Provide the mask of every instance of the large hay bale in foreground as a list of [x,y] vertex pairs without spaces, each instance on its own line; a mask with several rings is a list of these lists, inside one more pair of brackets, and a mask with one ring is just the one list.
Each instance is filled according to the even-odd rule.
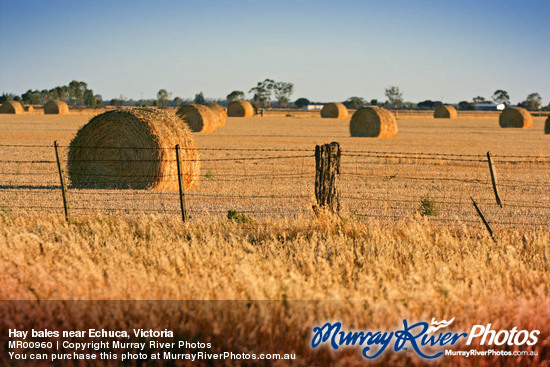
[[329,103],[324,105],[321,111],[321,117],[326,118],[334,118],[339,119],[346,118],[349,116],[347,108],[341,103]]
[[507,128],[532,128],[533,124],[532,116],[526,109],[519,107],[511,107],[506,109],[499,115],[499,121],[500,127]]
[[545,126],[545,134],[550,134],[550,116],[546,119]]
[[237,100],[239,101],[234,101],[230,103],[227,109],[227,116],[232,117],[250,117],[254,116],[255,112],[254,108],[250,102],[243,100]]
[[184,121],[190,129],[194,132],[216,132],[217,118],[212,110],[208,107],[203,105],[195,104],[186,104],[188,105],[183,105],[178,109],[176,113],[180,119]]
[[225,109],[216,103],[212,102],[210,102],[205,105],[210,108],[214,114],[216,123],[216,127],[223,127],[225,124],[227,115]]
[[449,105],[442,105],[437,108],[434,112],[434,118],[442,118],[453,119],[457,119],[458,115],[456,110],[453,106]]
[[5,101],[0,107],[0,113],[5,114],[19,114],[23,113],[24,109],[20,102],[16,101]]
[[44,113],[47,114],[57,114],[61,115],[68,114],[69,110],[68,106],[65,102],[57,100],[49,100],[44,106]]
[[95,116],[79,130],[71,143],[68,158],[69,177],[72,185],[78,188],[178,190],[178,184],[175,145],[179,144],[181,148],[182,170],[182,177],[185,189],[190,189],[199,181],[200,165],[197,147],[189,128],[175,116],[164,111],[144,108],[111,110]]
[[352,117],[350,123],[350,132],[352,137],[375,137],[386,138],[393,137],[397,134],[398,130],[397,124],[394,115],[389,111],[385,109],[377,107],[362,107],[355,112]]

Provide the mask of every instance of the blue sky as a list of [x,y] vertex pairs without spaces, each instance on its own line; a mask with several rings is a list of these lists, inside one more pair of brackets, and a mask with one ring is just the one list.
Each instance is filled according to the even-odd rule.
[[489,98],[496,89],[507,89],[514,103],[524,99],[530,92],[539,92],[546,106],[550,100],[550,23],[548,19],[550,2],[543,0],[511,1],[285,1],[82,1],[0,1],[0,29],[3,46],[0,52],[0,92],[22,93],[29,89],[44,89],[67,84],[73,79],[86,81],[89,87],[107,99],[122,95],[127,98],[152,98],[161,87],[172,92],[172,96],[191,97],[200,90],[209,98],[224,97],[234,89],[246,91],[265,78],[295,83],[295,92],[291,98],[305,97],[318,101],[340,101],[352,96],[384,100],[384,87],[398,85],[407,101],[438,99],[453,103],[480,95]]

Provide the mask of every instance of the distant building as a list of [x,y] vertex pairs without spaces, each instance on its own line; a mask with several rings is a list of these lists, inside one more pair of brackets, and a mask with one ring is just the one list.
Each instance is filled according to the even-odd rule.
[[505,104],[476,104],[475,107],[476,110],[487,111],[501,111],[505,109],[506,108]]
[[322,109],[324,105],[320,104],[309,104],[305,106],[304,109],[309,110],[320,110]]

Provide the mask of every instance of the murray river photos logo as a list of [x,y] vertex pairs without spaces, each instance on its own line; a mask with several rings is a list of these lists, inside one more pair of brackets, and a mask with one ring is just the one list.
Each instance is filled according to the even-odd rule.
[[375,359],[391,348],[395,352],[411,350],[419,356],[426,359],[433,359],[441,357],[445,350],[460,342],[464,342],[468,345],[475,341],[482,345],[493,346],[510,345],[535,345],[538,341],[539,330],[530,331],[524,330],[519,330],[515,327],[511,330],[493,330],[490,323],[485,325],[474,325],[469,332],[453,332],[444,330],[452,324],[455,319],[437,321],[433,318],[431,324],[424,322],[410,323],[404,318],[403,323],[403,328],[391,331],[344,331],[340,322],[328,322],[321,326],[314,327],[311,345],[314,349],[323,345],[327,345],[335,350],[345,347],[352,347],[361,348],[361,355],[368,359]]

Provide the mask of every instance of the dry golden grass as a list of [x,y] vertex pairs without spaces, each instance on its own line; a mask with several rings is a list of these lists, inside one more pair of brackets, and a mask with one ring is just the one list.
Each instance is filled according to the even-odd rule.
[[[1,215],[0,278],[0,299],[39,299],[43,306],[31,312],[56,314],[71,311],[75,324],[126,328],[134,324],[172,326],[178,336],[201,335],[202,341],[212,341],[217,350],[254,343],[255,351],[297,352],[302,363],[358,359],[354,351],[332,354],[307,348],[311,328],[325,320],[338,319],[351,328],[385,329],[397,326],[402,319],[426,320],[456,317],[455,328],[468,330],[474,324],[491,322],[495,328],[510,329],[514,326],[541,330],[542,338],[535,348],[541,359],[550,347],[549,232],[541,230],[524,233],[509,230],[497,245],[483,232],[460,225],[432,226],[429,220],[416,217],[389,227],[376,220],[365,222],[349,218],[322,217],[318,219],[270,220],[249,224],[239,224],[228,221],[195,221],[184,225],[179,220],[160,217],[138,217],[130,219],[106,217],[80,219],[68,224],[60,217],[15,216]],[[95,312],[86,312],[78,307],[93,307],[86,304],[48,303],[44,300],[242,300],[247,302],[193,304],[189,303],[143,305],[111,304],[94,307]],[[388,355],[379,362],[383,364],[406,360],[411,364],[422,363],[409,355]],[[59,328],[63,319],[37,317],[42,327]],[[14,323],[26,321],[12,307],[7,327]],[[120,312],[125,316],[104,317]]]
[[[76,322],[99,327],[111,321],[124,328],[137,319],[146,327],[172,325],[179,333],[201,334],[221,350],[234,350],[238,346],[255,344],[257,351],[296,352],[305,366],[323,359],[329,363],[351,364],[358,358],[354,350],[335,353],[313,351],[306,345],[313,325],[336,317],[351,327],[375,329],[396,327],[402,318],[425,320],[455,317],[458,329],[489,322],[499,328],[541,329],[544,338],[537,346],[540,356],[549,355],[549,258],[548,209],[536,207],[549,202],[547,158],[550,154],[543,118],[535,117],[533,130],[500,129],[496,113],[494,117],[436,121],[432,118],[398,118],[400,133],[393,139],[369,139],[367,150],[364,138],[349,137],[349,119],[295,118],[280,117],[228,118],[225,128],[212,135],[194,134],[203,161],[199,186],[187,193],[191,221],[181,224],[177,195],[161,192],[156,195],[140,190],[68,190],[72,219],[68,225],[62,218],[56,164],[1,163],[0,202],[0,299],[40,299],[43,309],[53,299],[80,300],[243,300],[237,303],[128,305],[112,310],[112,303],[94,315],[69,303],[51,303],[51,316],[71,312]],[[396,154],[343,156],[341,185],[346,209],[342,219],[312,217],[314,170],[313,145],[339,141],[344,152],[367,151]],[[65,147],[90,116],[83,115],[54,116],[30,115],[0,115],[0,144],[45,145],[57,140]],[[427,153],[476,154],[481,156],[491,150],[499,171],[504,210],[495,206],[486,163],[424,158]],[[54,150],[50,148],[0,147],[3,160],[54,160]],[[485,233],[468,200],[473,193],[493,224],[498,242],[494,243]],[[429,194],[436,198],[441,216],[427,219],[416,214],[421,198]],[[254,222],[241,224],[224,219],[228,209],[253,212]],[[418,359],[388,354],[379,364],[419,364]],[[61,320],[54,317],[36,317],[45,326],[60,327]],[[524,163],[505,162],[504,155],[530,155]],[[276,152],[228,150],[268,148],[308,151]],[[505,220],[543,222],[543,226],[504,224]],[[160,211],[159,216],[134,215],[132,209]],[[4,320],[19,323],[18,314],[11,308]],[[244,160],[239,159],[286,156],[278,159]],[[497,360],[482,360],[479,364],[503,364]],[[108,208],[127,209],[107,216]],[[460,360],[444,360],[443,364],[460,365]],[[535,365],[541,358],[524,362]]]

